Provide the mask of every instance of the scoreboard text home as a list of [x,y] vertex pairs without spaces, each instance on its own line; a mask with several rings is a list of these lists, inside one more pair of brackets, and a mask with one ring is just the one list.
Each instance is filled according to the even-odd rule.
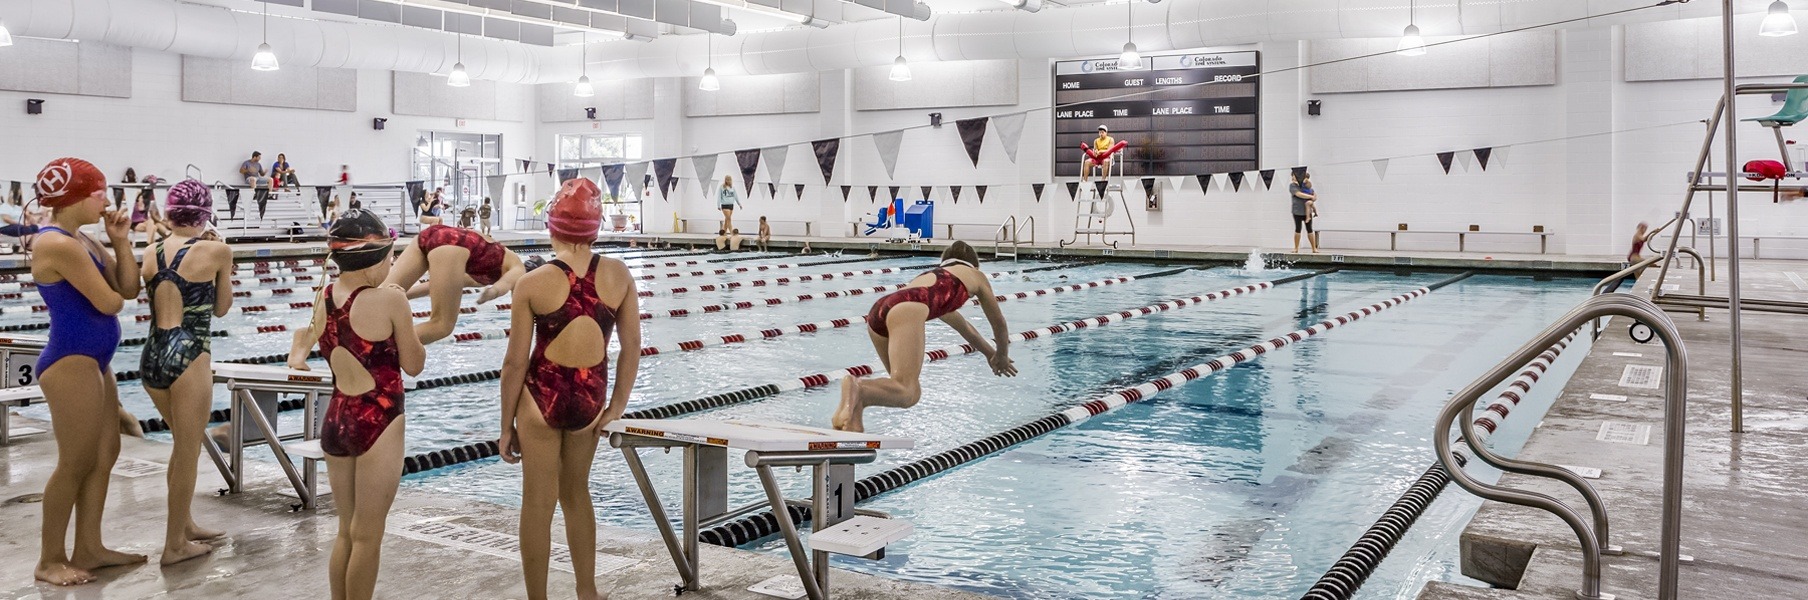
[[1193,175],[1257,170],[1259,155],[1259,53],[1255,51],[1160,55],[1144,57],[1142,69],[1119,70],[1115,59],[1056,62],[1053,118],[1055,176],[1078,177],[1083,156],[1081,146],[1092,142],[1100,125],[1108,126],[1111,136],[1130,145],[1116,160],[1123,161],[1125,176],[1168,175]]

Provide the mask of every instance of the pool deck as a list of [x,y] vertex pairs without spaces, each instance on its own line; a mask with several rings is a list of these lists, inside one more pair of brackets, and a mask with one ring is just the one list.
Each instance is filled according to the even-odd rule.
[[[1269,264],[1282,263],[1308,268],[1347,266],[1373,268],[1454,269],[1604,275],[1624,267],[1623,257],[1507,253],[1325,249],[1319,254],[1293,252],[1291,248],[1259,248]],[[1129,260],[1152,260],[1209,263],[1243,263],[1255,248],[1239,246],[1145,244],[1115,248],[1097,245],[1060,247],[1052,242],[1019,248],[1024,257],[1065,257],[1088,258],[1113,257]],[[807,245],[814,251],[939,252],[952,241],[939,239],[915,243],[888,243],[870,238],[776,236],[769,246],[776,251],[798,250]],[[713,245],[713,236],[704,234],[628,234],[602,236],[598,244],[624,245],[630,242],[687,249],[709,250]],[[235,253],[241,260],[322,255],[324,246],[318,242],[234,244]],[[550,242],[545,231],[496,231],[493,237],[511,247],[532,249],[546,246]],[[25,260],[15,255],[0,255],[0,271],[25,268]],[[970,241],[988,260],[992,255],[992,242]],[[743,252],[751,247],[751,236],[743,245]],[[411,238],[404,238],[400,244],[411,243]]]
[[[253,461],[244,493],[219,497],[213,491],[225,485],[209,459],[202,458],[194,511],[202,525],[230,532],[211,555],[168,567],[154,564],[162,545],[166,485],[161,473],[132,477],[114,473],[105,519],[105,540],[113,549],[151,556],[151,564],[101,570],[99,582],[67,589],[33,582],[32,572],[38,549],[41,511],[35,500],[55,463],[54,440],[46,434],[26,437],[0,450],[0,557],[0,599],[51,598],[111,599],[174,598],[330,598],[326,573],[337,523],[330,495],[316,511],[290,512],[291,498],[276,493],[289,485],[274,464]],[[513,540],[518,514],[515,508],[438,494],[414,493],[403,489],[392,508],[377,587],[377,598],[439,600],[458,598],[498,600],[526,597],[513,547],[493,548],[493,555],[403,536],[396,532],[414,517],[437,517]],[[679,578],[664,547],[649,523],[644,531],[598,526],[599,586],[615,600],[669,598]],[[789,558],[702,544],[702,589],[685,592],[683,599],[771,599],[745,589],[772,576],[795,573]],[[839,570],[830,579],[835,598],[862,599],[977,600],[985,596]],[[122,464],[131,459],[167,465],[169,444],[126,437],[122,451]],[[554,569],[549,584],[551,598],[573,598],[573,575]],[[49,429],[47,423],[15,416],[13,424]],[[599,451],[599,460],[621,460],[606,446]],[[554,542],[563,543],[563,524],[555,520]],[[604,568],[614,563],[627,563],[614,570]]]
[[[1686,342],[1689,382],[1682,549],[1695,560],[1681,565],[1679,586],[1681,598],[1801,598],[1808,580],[1808,502],[1800,495],[1808,468],[1800,459],[1808,447],[1807,380],[1801,367],[1808,358],[1808,339],[1800,316],[1743,311],[1744,433],[1730,433],[1730,336],[1727,310],[1709,310],[1706,323],[1691,313],[1670,313]],[[1658,560],[1634,552],[1654,552],[1658,546],[1663,428],[1661,390],[1618,386],[1627,365],[1663,366],[1663,348],[1631,341],[1623,318],[1613,320],[1518,456],[1522,459],[1602,469],[1602,477],[1590,481],[1604,499],[1610,519],[1612,542],[1626,547],[1628,554],[1604,558],[1603,590],[1624,599],[1656,597]],[[1486,501],[1461,536],[1463,574],[1506,589],[1489,589],[1434,582],[1422,589],[1420,600],[1574,598],[1581,581],[1581,554],[1575,536],[1557,518],[1533,509]],[[1742,261],[1744,297],[1808,302],[1808,261]],[[1546,493],[1578,507],[1583,506],[1575,492],[1546,480],[1507,474],[1502,484]],[[1631,444],[1596,440],[1606,421],[1650,427],[1649,443]],[[1696,294],[1696,270],[1671,271],[1674,293]],[[1708,283],[1707,294],[1725,296],[1727,271],[1722,262],[1718,281]],[[1638,290],[1648,294],[1654,270]],[[1593,394],[1624,396],[1627,400],[1597,399]],[[1467,494],[1453,485],[1445,494]]]

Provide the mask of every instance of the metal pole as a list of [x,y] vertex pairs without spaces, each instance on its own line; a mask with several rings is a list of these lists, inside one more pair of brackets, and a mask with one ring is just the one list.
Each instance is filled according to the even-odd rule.
[[[1739,241],[1738,205],[1739,183],[1733,172],[1737,163],[1735,64],[1733,0],[1722,0],[1724,72],[1723,76],[1725,144],[1726,159],[1725,163],[1728,200],[1729,274],[1729,294],[1731,349],[1731,430],[1736,433],[1743,431],[1742,407],[1743,391],[1742,383],[1740,278],[1738,245]],[[1674,577],[1669,577],[1672,588],[1660,590],[1659,598],[1675,598]]]
[[[1710,244],[1708,250],[1708,261],[1709,277],[1717,281],[1717,258],[1715,246],[1717,241],[1718,228],[1712,226],[1712,221],[1715,213],[1713,192],[1709,191],[1707,195],[1707,221],[1709,229]],[[1713,135],[1712,125],[1708,124],[1710,128],[1708,135],[1710,142]],[[1711,173],[1711,156],[1705,170]],[[1696,183],[1699,183],[1700,174],[1698,173]],[[1704,119],[1704,123],[1710,122]]]

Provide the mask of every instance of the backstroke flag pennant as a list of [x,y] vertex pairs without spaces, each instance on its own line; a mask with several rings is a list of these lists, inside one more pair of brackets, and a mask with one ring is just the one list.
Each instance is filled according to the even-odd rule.
[[1469,171],[1471,166],[1473,153],[1468,151],[1459,152],[1455,154],[1458,161],[1462,166],[1465,172]]
[[800,201],[805,188],[805,184],[794,184],[794,193],[798,200]]
[[1436,156],[1443,169],[1446,174],[1450,172],[1453,162],[1455,156],[1455,152],[1439,152]]
[[777,188],[775,183],[769,182],[766,184],[768,192],[768,198],[776,200],[777,198]]
[[755,176],[761,156],[761,149],[736,150],[736,157],[745,188],[745,193],[751,196],[753,189]]
[[1094,182],[1093,181],[1095,189],[1095,198],[1102,198],[1109,186],[1109,182],[1102,179]]
[[1491,158],[1492,163],[1504,168],[1508,160],[1509,150],[1512,146],[1499,146],[1492,149]]
[[844,203],[848,201],[853,186],[845,185],[840,186],[842,194],[844,199]]
[[630,163],[625,166],[625,171],[626,181],[633,185],[637,185],[644,189],[651,186],[647,186],[648,163],[644,161],[639,162]]
[[691,157],[693,165],[693,171],[698,178],[703,192],[707,196],[713,185],[720,185],[714,181],[714,176],[717,159],[717,154],[712,153],[708,154],[702,154]]
[[1233,172],[1228,174],[1228,175],[1233,187],[1233,191],[1240,191],[1240,187],[1245,177],[1245,173],[1241,172]]
[[1152,177],[1146,177],[1141,179],[1141,183],[1144,190],[1146,198],[1153,198],[1155,194],[1155,189],[1157,182],[1156,178]]
[[1070,194],[1070,200],[1076,200],[1080,183],[1076,181],[1065,182]]
[[[829,183],[834,172],[839,152],[840,138],[831,138],[812,142],[812,147],[824,180],[825,185]],[[895,164],[895,151],[893,160]]]
[[1181,190],[1187,178],[1186,176],[1170,176],[1169,181],[1171,188],[1176,191]]
[[1389,166],[1389,159],[1379,159],[1371,161],[1371,162],[1379,179],[1384,180]]
[[988,186],[984,185],[976,185],[975,188],[978,199],[980,203],[984,202]]
[[1010,115],[998,116],[991,119],[992,126],[997,133],[1009,160],[1013,163],[1016,161],[1020,142],[1026,119],[1028,113],[1016,113]]
[[951,197],[953,202],[957,204],[962,190],[962,186],[951,186]]
[[1213,174],[1203,174],[1195,176],[1200,186],[1203,193],[1208,193],[1213,186]]
[[901,186],[889,186],[888,189],[889,193],[888,198],[888,204],[891,200],[901,198],[899,194],[902,188]]
[[769,181],[777,181],[783,176],[783,168],[787,154],[788,146],[775,146],[762,149],[761,153],[766,166]]
[[1046,184],[1040,183],[1035,183],[1031,185],[1035,200],[1039,202],[1041,200]]
[[604,165],[601,170],[603,179],[609,191],[610,196],[615,197],[619,196],[621,183],[625,174],[625,165],[619,164]]
[[1261,179],[1264,185],[1264,189],[1272,189],[1272,185],[1276,170],[1274,169],[1265,169],[1258,172]]
[[933,186],[921,186],[922,198],[924,200],[930,200],[932,195],[933,190]]
[[673,177],[673,172],[678,166],[678,159],[656,159],[653,163],[653,175],[660,180],[660,197],[667,197],[673,188],[674,181],[678,181],[678,177]]
[[487,176],[486,180],[491,196],[497,203],[501,202],[506,190],[506,175]]
[[866,186],[869,193],[869,202],[876,201],[876,197],[879,186]]
[[1485,148],[1477,148],[1472,151],[1476,160],[1483,171],[1487,171],[1492,152],[1492,148]]
[[902,139],[904,132],[900,130],[873,134],[872,138],[879,153],[889,179],[895,179],[895,171]]
[[956,125],[964,147],[974,166],[977,166],[989,118],[985,117],[970,119],[957,120]]
[[[572,179],[579,177],[579,169],[575,168],[569,168],[567,169],[558,169],[556,172],[556,181],[560,183]],[[553,174],[552,165],[549,165],[549,174]]]
[[[583,168],[578,170],[580,176],[602,185],[603,181],[603,167],[593,167],[591,168]],[[561,182],[569,178],[561,177]]]

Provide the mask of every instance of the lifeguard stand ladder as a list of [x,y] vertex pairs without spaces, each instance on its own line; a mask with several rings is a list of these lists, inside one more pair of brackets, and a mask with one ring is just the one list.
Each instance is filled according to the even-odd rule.
[[[1123,161],[1121,156],[1112,161],[1118,176],[1114,180],[1108,171],[1101,175],[1095,171],[1094,175],[1101,178],[1089,182],[1088,197],[1077,201],[1074,234],[1072,240],[1057,240],[1059,246],[1078,245],[1081,235],[1085,236],[1085,245],[1093,245],[1093,236],[1098,236],[1100,243],[1116,249],[1119,242],[1108,240],[1112,236],[1129,236],[1131,244],[1135,246],[1135,227],[1124,192]],[[1124,229],[1111,229],[1111,219],[1122,206]],[[1096,170],[1097,166],[1088,164],[1085,169]]]

